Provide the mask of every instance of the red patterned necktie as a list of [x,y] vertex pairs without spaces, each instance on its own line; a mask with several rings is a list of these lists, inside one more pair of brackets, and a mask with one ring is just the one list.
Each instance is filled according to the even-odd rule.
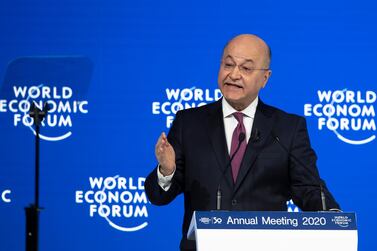
[[[234,156],[233,155],[237,148],[239,143],[239,137],[242,132],[246,135],[245,127],[243,123],[243,113],[239,112],[234,112],[233,115],[235,117],[238,122],[238,124],[233,133],[232,138],[230,156]],[[246,137],[241,143],[238,151],[234,157],[231,164],[232,166],[232,174],[234,182],[236,182],[237,177],[240,167],[246,148],[247,144],[246,141]]]

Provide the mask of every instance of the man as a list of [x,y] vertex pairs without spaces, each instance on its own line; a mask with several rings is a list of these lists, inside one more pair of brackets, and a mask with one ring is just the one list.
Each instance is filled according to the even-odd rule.
[[[296,115],[288,114],[276,108],[264,104],[258,97],[259,90],[264,87],[271,75],[270,64],[270,49],[264,41],[255,35],[239,35],[231,40],[224,49],[218,77],[218,84],[224,97],[220,101],[198,108],[190,109],[178,112],[168,136],[162,133],[156,145],[155,152],[159,165],[147,178],[145,184],[146,193],[153,204],[160,205],[169,204],[179,193],[184,193],[185,210],[182,231],[181,250],[195,250],[195,243],[187,240],[186,236],[192,214],[196,210],[215,210],[217,205],[216,198],[219,183],[222,191],[221,210],[287,210],[286,201],[292,199],[302,210],[311,211],[321,210],[320,180],[316,165],[316,156],[310,145],[305,119]],[[322,181],[327,208],[340,208],[327,189]],[[234,157],[230,165],[230,156]]]

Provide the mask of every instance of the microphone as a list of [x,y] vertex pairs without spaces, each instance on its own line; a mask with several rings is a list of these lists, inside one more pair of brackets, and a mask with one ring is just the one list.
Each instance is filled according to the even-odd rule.
[[47,115],[47,114],[50,109],[50,107],[48,103],[44,103],[42,110],[38,108],[36,104],[33,101],[30,106],[29,112],[29,116],[34,119],[34,123],[36,126],[40,126],[40,125],[43,120]]
[[47,115],[48,111],[50,111],[51,108],[49,104],[47,103],[49,102],[45,102],[43,108],[42,112],[43,110],[45,117]]
[[223,172],[222,173],[218,186],[217,191],[217,197],[216,206],[216,210],[221,210],[221,202],[222,198],[221,185],[220,186],[222,179],[223,181],[224,176],[232,162],[233,159],[239,150],[241,144],[245,139],[246,138],[245,133],[240,133],[238,140],[238,145],[235,151],[231,157]]
[[320,180],[319,176],[316,175],[316,173],[314,173],[312,169],[311,169],[306,165],[299,159],[294,155],[290,153],[288,149],[281,143],[280,138],[273,133],[272,134],[272,135],[274,139],[288,155],[294,159],[295,161],[296,162],[303,167],[308,170],[312,177],[314,177],[317,183],[318,183],[317,186],[319,186],[320,190],[321,200],[322,211],[327,211],[326,199],[325,196],[321,180]]

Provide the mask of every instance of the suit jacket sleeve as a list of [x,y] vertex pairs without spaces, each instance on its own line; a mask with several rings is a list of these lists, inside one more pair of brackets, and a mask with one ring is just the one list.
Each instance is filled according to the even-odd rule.
[[321,182],[325,193],[327,208],[340,208],[338,204],[333,197],[327,188],[323,180],[321,180],[316,165],[317,157],[314,151],[311,147],[308,135],[306,123],[304,118],[300,117],[297,123],[297,125],[290,149],[290,154],[301,160],[303,164],[311,170],[310,171],[292,158],[290,158],[290,165],[291,188],[292,198],[295,204],[305,211],[315,211],[322,210],[321,205],[321,201],[320,190],[318,185],[318,181]]
[[171,202],[178,195],[183,192],[184,186],[184,163],[185,163],[182,146],[182,127],[183,125],[181,112],[178,112],[170,130],[167,137],[169,142],[173,147],[175,152],[176,164],[176,169],[172,181],[170,188],[166,192],[159,186],[156,167],[147,177],[145,183],[145,190],[148,197],[152,204],[159,205],[165,205]]

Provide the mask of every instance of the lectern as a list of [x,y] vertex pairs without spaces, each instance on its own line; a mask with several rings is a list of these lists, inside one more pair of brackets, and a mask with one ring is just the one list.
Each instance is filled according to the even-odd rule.
[[256,251],[260,250],[267,251],[273,250],[286,251],[356,251],[358,239],[355,213],[315,212],[266,212],[244,211],[195,211],[192,218],[188,233],[188,239],[196,241],[197,251],[230,251]]

